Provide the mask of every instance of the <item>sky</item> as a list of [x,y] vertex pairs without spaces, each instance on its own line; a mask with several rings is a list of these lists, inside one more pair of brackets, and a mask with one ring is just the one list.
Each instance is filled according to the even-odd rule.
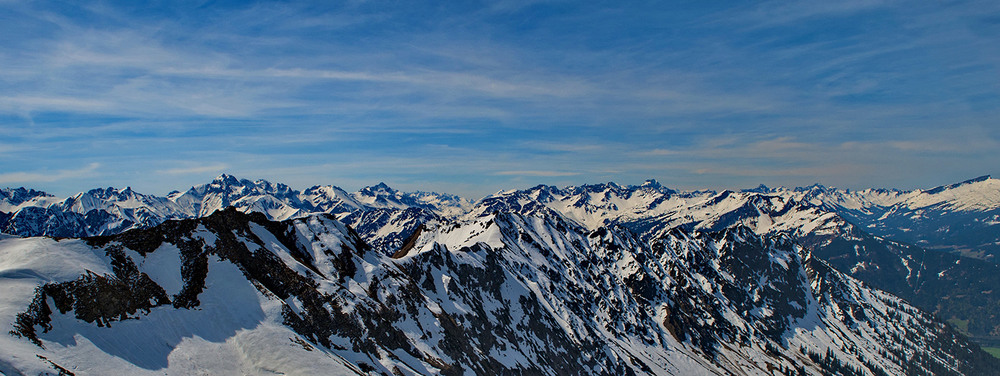
[[297,189],[329,184],[351,190],[385,181],[396,189],[446,192],[477,198],[502,190],[549,184],[562,186],[606,182],[635,185],[651,177],[674,189],[824,185],[856,189],[872,187],[929,188],[1000,171],[1000,1],[539,1],[441,2],[401,1],[287,2],[197,1],[143,2],[66,2],[0,0],[0,186],[37,188],[63,197],[92,188],[112,186],[158,195],[208,182],[221,173],[285,183]]

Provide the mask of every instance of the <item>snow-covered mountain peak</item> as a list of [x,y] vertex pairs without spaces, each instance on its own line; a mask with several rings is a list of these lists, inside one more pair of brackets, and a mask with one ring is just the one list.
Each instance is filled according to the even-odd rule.
[[[539,185],[528,189],[526,192],[522,192],[529,198],[541,202],[549,202],[555,199],[553,196],[563,194],[556,186],[543,185]],[[517,190],[512,192],[508,192],[504,195],[510,195],[519,194]]]
[[969,210],[978,211],[991,210],[1000,208],[1000,179],[993,179],[988,175],[987,175],[954,184],[942,186],[926,191],[915,191],[904,200],[903,204],[912,209],[940,206],[953,210]]
[[805,187],[796,187],[792,189],[795,192],[815,192],[813,193],[826,192],[831,190],[835,190],[835,188],[830,188],[818,183],[813,184]]
[[594,187],[603,190],[605,190],[601,187],[606,187],[606,189],[611,189],[621,191],[625,189],[625,188],[618,184],[612,181],[606,182],[608,183],[594,185]]
[[253,181],[246,179],[242,179],[232,175],[226,174],[221,174],[209,183],[199,186],[193,187],[192,190],[201,194],[212,192],[219,193],[225,193],[231,195],[272,195],[286,197],[296,196],[298,192],[283,183],[273,183],[263,179]]
[[304,215],[310,212],[309,208],[304,208],[299,197],[299,192],[282,183],[275,184],[262,179],[251,181],[247,179],[241,179],[229,174],[221,174],[209,183],[193,187],[186,192],[169,196],[169,200],[183,208],[176,216],[205,216],[222,209],[232,206],[244,211],[265,213],[269,218],[282,220]]
[[756,187],[754,188],[744,189],[740,191],[742,192],[763,193],[769,193],[773,192],[773,190],[767,186],[763,184],[760,184]]
[[[944,324],[903,300],[864,285],[809,254],[787,236],[761,230],[833,215],[791,196],[742,192],[662,194],[601,184],[578,189],[538,189],[553,196],[544,204],[531,191],[488,199],[476,209],[491,209],[476,218],[443,219],[418,206],[399,209],[365,206],[340,220],[325,212],[274,222],[275,211],[290,204],[271,195],[237,197],[211,214],[89,240],[5,239],[0,244],[0,322],[12,323],[13,335],[0,337],[0,372],[35,375],[62,366],[78,374],[185,374],[195,370],[299,374],[729,374],[752,375],[799,374],[982,374],[1000,365]],[[647,242],[623,222],[649,212],[667,224],[697,220],[721,228],[672,226]],[[418,224],[416,232],[390,247],[401,251],[391,257],[372,249],[359,234],[400,234]],[[343,196],[338,187],[311,187],[298,197]],[[437,194],[398,194],[399,202]],[[210,204],[226,195],[208,193],[205,202]],[[615,218],[602,224],[585,220]]]
[[5,212],[9,213],[17,210],[25,206],[46,206],[52,202],[59,200],[54,196],[45,192],[20,187],[18,188],[10,188],[0,189],[0,212]]
[[301,201],[308,204],[316,211],[339,215],[343,215],[361,209],[364,205],[356,200],[354,196],[340,188],[332,185],[317,185],[302,191],[300,195]]
[[401,208],[405,205],[399,201],[404,197],[398,191],[390,187],[385,182],[381,182],[376,185],[362,188],[353,196],[360,202],[379,207],[396,207]]
[[987,181],[992,179],[990,175],[984,175],[979,177],[978,177],[961,182],[947,185],[940,186],[926,191],[927,194],[935,194],[960,187],[973,184]]
[[379,182],[378,184],[359,189],[355,196],[358,200],[370,204],[382,206],[399,206],[403,195],[398,191],[383,182]]
[[652,188],[657,189],[662,187],[662,185],[655,179],[647,179],[641,184],[637,186],[633,186],[633,187],[638,188]]
[[608,183],[588,184],[577,186],[566,187],[563,191],[569,194],[590,193],[611,193],[619,195],[628,190],[614,182],[606,182]]
[[113,187],[102,188],[94,189],[84,192],[83,192],[71,197],[78,199],[87,196],[102,200],[124,201],[137,196],[140,195],[131,189],[131,187],[127,187],[124,189],[120,189]]
[[45,192],[23,187],[13,188],[6,188],[0,189],[0,199],[5,200],[11,203],[18,203],[26,201],[36,197],[52,197],[52,195]]
[[364,193],[376,195],[377,194],[394,194],[398,191],[389,186],[384,182],[380,182],[373,186],[364,187],[360,191]]
[[241,179],[232,175],[222,174],[206,185],[206,188],[217,191],[221,190],[222,191],[237,192],[242,189],[257,187],[253,182],[247,179]]
[[[300,192],[284,184],[261,180],[251,181],[224,173],[208,183],[162,197],[144,195],[129,189],[102,188],[81,193],[63,201],[45,195],[13,205],[10,196],[31,196],[30,191],[6,190],[8,199],[0,199],[0,212],[10,213],[0,218],[0,230],[21,235],[91,236],[156,224],[168,219],[200,217],[226,207],[265,213],[271,219],[288,219],[321,212],[333,214],[340,219],[378,221],[385,229],[368,226],[367,239],[387,248],[405,238],[423,222],[443,218],[473,218],[499,211],[510,211],[525,214],[558,215],[591,229],[612,224],[625,224],[641,234],[675,226],[684,226],[694,229],[719,229],[738,223],[746,224],[760,233],[788,230],[800,234],[818,231],[832,235],[840,225],[833,217],[840,216],[879,235],[900,236],[898,240],[933,242],[933,238],[913,238],[912,233],[936,234],[943,228],[975,230],[1000,223],[1000,199],[1000,182],[987,176],[925,191],[903,191],[888,189],[847,190],[817,185],[792,189],[761,187],[739,191],[674,191],[651,179],[639,185],[622,186],[614,182],[563,187],[540,185],[521,190],[503,191],[475,202],[453,195],[425,192],[402,192],[381,183],[350,193],[332,185],[315,186]],[[978,246],[997,242],[994,236],[978,236],[961,235],[960,243]],[[917,225],[926,227],[929,231],[913,231]],[[33,207],[27,212],[18,214],[24,207]]]
[[356,195],[360,197],[371,198],[373,202],[384,202],[399,201],[400,192],[392,188],[383,182],[379,182],[378,184],[361,188]]
[[211,184],[222,186],[231,186],[244,185],[240,183],[246,179],[240,179],[235,176],[229,174],[223,173],[218,176],[212,180]]
[[159,212],[161,216],[169,217],[171,212],[177,209],[173,203],[167,199],[136,192],[129,187],[122,189],[109,187],[95,189],[79,193],[53,205],[67,211],[83,214],[96,210],[112,213],[117,213],[128,210],[144,209]]
[[291,196],[297,194],[297,191],[282,183],[272,183],[266,180],[260,179],[254,182],[254,184],[258,190],[272,194],[283,196]]
[[428,210],[438,215],[453,217],[466,213],[472,206],[472,201],[454,195],[428,192],[402,192],[392,188],[383,182],[374,186],[364,187],[352,195],[358,203],[372,208],[404,210],[410,208],[419,208]]

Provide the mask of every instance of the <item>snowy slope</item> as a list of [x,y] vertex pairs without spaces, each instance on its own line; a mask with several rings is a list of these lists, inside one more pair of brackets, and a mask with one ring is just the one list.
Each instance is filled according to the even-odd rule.
[[17,335],[0,336],[0,370],[6,374],[54,372],[61,368],[79,374],[551,374],[814,374],[992,374],[1000,364],[927,314],[890,295],[874,290],[835,270],[784,236],[761,236],[745,226],[709,233],[676,229],[661,232],[648,244],[623,226],[606,226],[591,230],[559,217],[500,212],[464,221],[431,221],[392,258],[375,252],[351,229],[327,214],[273,223],[264,216],[226,209],[202,218],[168,222],[153,228],[86,240],[31,238],[0,239],[0,289],[11,292],[0,297],[0,321]]
[[803,194],[789,191],[724,191],[720,192],[708,191],[678,192],[664,188],[654,181],[638,186],[622,187],[613,183],[559,189],[551,186],[539,186],[523,191],[508,191],[483,199],[465,218],[471,218],[498,211],[515,211],[523,214],[558,213],[567,219],[590,229],[612,224],[622,224],[647,237],[666,229],[681,227],[696,230],[718,230],[740,224],[753,228],[758,234],[785,232],[796,234],[833,234],[842,223],[837,214],[817,205],[804,201]]
[[992,259],[995,263],[1000,252],[1000,180],[984,176],[963,182],[927,190],[916,190],[903,195],[899,201],[891,205],[873,207],[865,211],[834,209],[874,234],[927,247],[959,252],[974,257]]
[[[563,212],[565,218],[591,229],[607,224],[622,224],[648,241],[663,232],[676,228],[701,231],[716,231],[738,225],[746,226],[759,235],[790,234],[843,272],[863,280],[870,285],[899,294],[922,308],[946,318],[969,323],[965,330],[979,342],[993,346],[1000,341],[1000,319],[995,314],[1000,302],[991,292],[1000,287],[1000,269],[991,256],[1000,243],[1000,227],[996,227],[998,214],[993,197],[1000,195],[996,180],[985,177],[924,191],[871,190],[855,191],[817,186],[792,189],[759,187],[753,190],[716,192],[710,191],[686,192],[640,189],[609,184],[562,188],[541,186],[522,191],[508,191],[484,199],[473,212],[472,216],[503,210],[550,215]],[[929,253],[921,248],[900,244],[900,239],[926,247],[935,246],[976,250],[963,255],[986,259],[989,263],[943,254]]]
[[342,189],[331,185],[321,186],[317,185],[303,191],[300,196],[305,204],[306,203],[320,212],[333,214],[338,216],[364,208],[364,204],[357,201],[353,196]]
[[0,212],[11,213],[18,210],[23,207],[34,206],[38,206],[42,207],[47,206],[58,199],[47,193],[21,187],[22,188],[12,188],[0,189]]
[[133,228],[143,228],[157,225],[167,219],[175,218],[184,210],[178,205],[169,199],[138,193],[127,187],[123,191],[110,187],[104,189],[96,189],[81,193],[49,205],[48,210],[58,210],[68,213],[75,213],[84,218],[88,226],[87,235],[101,235],[118,233]]
[[[524,214],[555,212],[567,219],[592,229],[613,223],[624,224],[643,234],[678,226],[702,230],[720,229],[740,223],[751,227],[759,234],[787,231],[798,234],[834,233],[844,220],[858,224],[874,234],[926,246],[961,250],[972,256],[985,257],[1000,251],[1000,181],[985,177],[928,190],[905,191],[880,189],[846,190],[817,185],[793,189],[760,187],[742,191],[674,191],[652,180],[639,185],[626,186],[610,183],[561,188],[542,185],[528,189],[502,192],[474,203],[453,195],[421,192],[407,193],[395,190],[382,183],[350,193],[334,186],[317,186],[301,191],[263,180],[252,181],[223,174],[209,183],[161,197],[140,194],[128,189],[95,189],[60,201],[41,192],[22,189],[0,191],[0,213],[0,231],[22,235],[86,236],[118,233],[127,229],[148,227],[170,219],[202,217],[227,207],[235,207],[244,212],[262,212],[270,219],[281,220],[317,213],[330,213],[342,218],[365,211],[401,211],[414,207],[442,218],[473,218],[499,211],[512,211]],[[386,230],[367,224],[374,231],[361,231],[369,242],[386,237]]]
[[899,204],[912,210],[939,206],[945,209],[955,211],[982,211],[1000,208],[1000,180],[994,179],[987,175],[959,183],[940,187],[925,191],[918,190],[908,196]]
[[[321,348],[314,348],[282,323],[282,302],[269,297],[252,283],[238,265],[219,259],[204,259],[205,273],[199,281],[204,288],[197,296],[197,309],[172,308],[167,300],[178,306],[192,281],[185,273],[184,253],[192,243],[206,247],[221,246],[215,234],[200,225],[187,234],[186,243],[163,244],[153,249],[138,248],[142,254],[115,241],[101,246],[79,240],[54,241],[46,238],[11,239],[0,242],[0,281],[7,292],[0,300],[0,320],[8,327],[14,327],[18,308],[22,311],[41,296],[50,296],[48,303],[55,312],[62,311],[61,302],[76,299],[64,308],[77,314],[52,314],[47,325],[54,329],[46,332],[39,325],[37,338],[42,347],[13,336],[0,336],[0,370],[9,374],[39,374],[58,371],[62,367],[78,375],[142,374],[202,374],[265,375],[277,372],[302,375],[318,374],[355,375],[359,371],[348,362]],[[37,295],[43,290],[49,295]]]
[[42,192],[20,188],[0,191],[0,211],[0,231],[23,236],[40,236],[78,237],[115,234],[131,229],[152,227],[167,220],[203,217],[231,206],[243,212],[259,212],[274,220],[297,218],[318,213],[329,213],[341,218],[374,217],[384,218],[384,224],[368,220],[361,233],[379,249],[391,253],[387,247],[396,247],[423,222],[443,216],[450,217],[466,212],[472,205],[471,201],[452,195],[423,192],[399,192],[382,183],[350,193],[331,185],[311,187],[303,191],[297,191],[283,184],[260,180],[252,181],[224,174],[209,183],[193,187],[184,192],[174,191],[164,197],[140,194],[128,188],[123,190],[112,188],[90,190],[65,199],[58,199]]
[[857,224],[876,235],[936,248],[961,250],[972,256],[983,258],[1000,251],[1000,181],[985,176],[964,182],[926,190],[905,191],[884,189],[848,190],[817,185],[793,189],[760,187],[741,191],[702,191],[680,192],[664,188],[653,180],[638,186],[622,186],[612,183],[560,188],[542,185],[524,190],[505,191],[483,199],[471,210],[467,217],[482,216],[498,210],[514,211],[525,214],[555,211],[568,219],[591,229],[613,223],[624,224],[643,234],[680,226],[691,229],[716,230],[738,224],[749,226],[759,234],[786,232],[798,235],[833,235],[848,222]]
[[380,183],[375,186],[366,187],[351,195],[356,201],[367,207],[383,209],[394,209],[419,208],[427,210],[443,216],[455,216],[463,213],[473,206],[471,201],[454,195],[426,192],[401,192],[391,188],[384,183]]
[[168,199],[183,206],[182,214],[188,217],[201,217],[229,207],[235,207],[244,212],[258,212],[265,213],[270,218],[281,220],[303,215],[307,212],[298,196],[298,192],[283,184],[273,184],[264,180],[251,181],[244,179],[239,179],[231,175],[222,174],[210,183],[194,187],[183,193],[173,193],[168,195]]
[[391,255],[400,249],[408,238],[424,225],[440,221],[444,218],[426,209],[413,207],[400,210],[398,209],[385,208],[366,210],[357,210],[340,219],[357,231],[361,237],[379,253],[387,255]]

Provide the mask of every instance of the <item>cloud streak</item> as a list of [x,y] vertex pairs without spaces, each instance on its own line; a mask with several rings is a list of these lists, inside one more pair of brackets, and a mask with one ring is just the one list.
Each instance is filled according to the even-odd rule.
[[77,169],[68,169],[51,171],[18,172],[4,173],[0,174],[0,184],[23,183],[45,183],[56,182],[90,176],[94,175],[101,166],[99,163],[91,163],[84,167]]
[[500,171],[495,173],[495,175],[506,176],[524,176],[547,177],[554,177],[575,176],[581,174],[577,172],[555,171],[533,170],[520,170],[518,171]]
[[95,178],[68,175],[61,167],[92,159],[115,181],[138,186],[178,181],[194,185],[224,169],[279,180],[305,181],[309,174],[293,166],[320,166],[313,176],[353,182],[381,180],[463,187],[474,195],[533,180],[572,183],[613,180],[637,183],[648,177],[690,186],[740,186],[780,180],[780,184],[862,184],[870,180],[932,186],[917,181],[935,176],[996,174],[1000,96],[994,73],[1000,68],[1000,50],[993,45],[1000,31],[987,20],[1000,9],[991,2],[907,4],[864,0],[830,4],[801,1],[756,3],[746,6],[699,4],[682,9],[656,5],[561,4],[509,1],[488,6],[442,7],[411,2],[387,9],[376,2],[301,5],[261,2],[250,5],[212,3],[197,11],[177,2],[153,9],[90,4],[57,6],[49,2],[0,2],[0,9],[16,16],[0,26],[0,35],[23,36],[0,40],[0,136],[0,170],[6,179],[31,179],[46,189],[70,190],[68,180],[104,185]]

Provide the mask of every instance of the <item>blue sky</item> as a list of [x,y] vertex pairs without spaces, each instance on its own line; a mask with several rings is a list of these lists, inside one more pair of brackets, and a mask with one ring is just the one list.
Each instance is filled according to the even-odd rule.
[[0,0],[0,186],[28,186],[65,196],[94,187],[117,186],[157,194],[201,184],[224,172],[247,178],[284,182],[298,188],[329,183],[351,190],[382,181],[404,190],[437,190],[477,198],[501,189],[614,181],[632,185],[650,177],[679,189],[823,184],[849,188],[881,187],[926,188],[1000,171],[1000,1],[976,1],[574,2],[550,1],[437,2],[348,1],[335,4],[290,2],[176,1],[139,6],[137,2],[98,2],[76,5],[63,2]]

